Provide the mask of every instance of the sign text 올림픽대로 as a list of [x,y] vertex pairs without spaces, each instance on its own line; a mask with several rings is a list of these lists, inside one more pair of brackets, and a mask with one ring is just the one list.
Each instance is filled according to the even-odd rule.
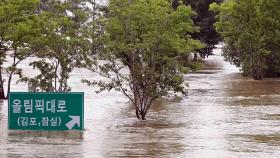
[[68,92],[66,93],[41,93],[15,92],[11,92],[9,96],[9,129],[35,130],[73,130],[71,129],[79,130],[83,130],[84,97],[83,93]]

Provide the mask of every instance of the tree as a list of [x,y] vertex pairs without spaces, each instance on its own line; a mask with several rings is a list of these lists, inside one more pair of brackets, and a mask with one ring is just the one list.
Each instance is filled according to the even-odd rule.
[[32,51],[29,50],[29,46],[28,42],[31,42],[33,37],[37,35],[37,23],[36,25],[37,16],[35,13],[39,3],[38,0],[19,0],[15,1],[11,0],[1,0],[0,3],[0,52],[1,50],[0,68],[1,69],[7,55],[11,56],[13,60],[12,64],[6,69],[8,76],[7,87],[7,96],[5,96],[4,91],[4,80],[0,69],[0,97],[2,99],[7,98],[11,88],[11,82],[15,74],[21,76],[22,69],[16,68],[18,64],[32,54]]
[[[90,15],[90,19],[88,25],[88,30],[91,37],[92,44],[91,47],[91,51],[92,55],[95,55],[101,52],[103,48],[104,45],[103,44],[101,36],[103,35],[104,30],[103,19],[106,15],[108,11],[107,6],[105,6],[103,1],[107,1],[105,0],[98,0],[100,1],[94,0],[88,0],[88,3],[90,7],[89,9]],[[93,62],[95,66],[97,63],[96,61]]]
[[214,4],[211,6],[213,10],[219,12],[218,21],[215,25],[217,30],[220,32],[223,37],[225,44],[224,51],[224,55],[227,60],[242,68],[244,75],[253,77],[255,80],[259,80],[265,77],[280,76],[280,54],[279,50],[280,30],[280,1],[276,0],[228,0],[220,5]]
[[109,11],[108,18],[105,23],[105,28],[104,35],[106,51],[101,54],[104,59],[106,59],[105,64],[101,64],[96,72],[109,79],[109,82],[101,81],[95,81],[83,80],[89,85],[100,85],[100,91],[114,89],[122,92],[135,106],[137,118],[144,120],[148,111],[154,100],[163,96],[167,96],[171,92],[183,92],[183,81],[182,73],[185,69],[182,66],[182,61],[181,56],[188,54],[195,49],[203,47],[200,42],[191,38],[190,34],[196,30],[191,18],[194,14],[190,7],[184,6],[179,6],[176,11],[172,9],[171,5],[167,0],[109,0]]
[[68,84],[68,80],[73,69],[80,67],[88,60],[87,56],[90,50],[90,36],[87,27],[87,21],[89,17],[88,11],[86,9],[86,1],[78,0],[71,0],[63,2],[51,0],[41,2],[40,20],[37,22],[41,25],[40,36],[32,45],[32,49],[39,50],[35,54],[39,60],[29,63],[34,69],[38,69],[40,72],[36,77],[22,77],[21,81],[28,82],[30,91],[42,91],[53,92],[70,91],[71,89]]
[[[214,2],[219,3],[223,2],[221,1],[223,0],[183,0],[183,4],[186,5],[190,5],[192,9],[196,12],[196,15],[192,18],[194,22],[194,24],[200,28],[198,32],[195,32],[191,34],[193,38],[199,40],[206,45],[204,46],[206,47],[196,50],[200,55],[200,56],[205,58],[206,57],[212,54],[212,50],[217,47],[214,46],[219,43],[221,41],[221,37],[220,36],[214,28],[215,18],[216,13],[210,10],[209,9],[210,4]],[[175,8],[180,4],[180,0],[174,0],[173,3],[173,7]],[[196,61],[196,56],[195,59]]]

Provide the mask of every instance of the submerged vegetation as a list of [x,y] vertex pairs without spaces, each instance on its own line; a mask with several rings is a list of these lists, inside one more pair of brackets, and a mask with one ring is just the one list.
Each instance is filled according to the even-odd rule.
[[[86,68],[107,78],[106,82],[97,80],[92,81],[85,78],[83,82],[91,86],[99,86],[101,91],[114,89],[123,93],[134,105],[138,119],[145,119],[147,113],[154,100],[174,92],[184,92],[184,83],[183,74],[201,67],[201,63],[197,61],[197,54],[204,58],[208,56],[219,42],[224,42],[224,57],[234,64],[241,67],[245,75],[251,76],[255,79],[280,76],[280,54],[279,50],[280,36],[280,5],[278,0],[227,0],[223,2],[219,0],[124,0],[110,0],[106,3],[98,3],[94,0],[68,0],[64,1],[54,0],[0,0],[0,99],[7,98],[11,88],[11,82],[16,74],[20,77],[19,82],[26,82],[30,91],[55,92],[64,92],[71,91],[68,82],[71,72],[76,68]],[[39,73],[35,76],[25,76],[23,70],[18,68],[18,64],[26,59],[29,63]],[[3,64],[9,55],[14,61],[4,69]],[[7,72],[9,80],[4,81],[3,71]],[[190,54],[194,54],[194,59],[190,59]],[[214,30],[215,16],[217,20]],[[8,88],[4,91],[5,83]],[[212,2],[211,10],[208,8]],[[105,61],[99,63],[100,59]]]
[[227,0],[220,5],[212,4],[212,10],[216,11],[219,13],[217,17],[218,21],[215,25],[217,30],[223,37],[225,45],[223,50],[225,58],[237,66],[242,68],[244,75],[253,77],[254,79],[259,80],[265,77],[280,77],[280,4],[280,0]]
[[127,0],[116,0],[110,1],[108,18],[106,19],[104,36],[106,43],[106,50],[100,55],[108,61],[106,64],[100,66],[100,74],[105,77],[110,78],[110,82],[95,82],[85,81],[90,85],[94,85],[98,84],[103,90],[113,88],[122,92],[129,98],[136,108],[136,116],[140,119],[144,119],[153,101],[158,98],[167,95],[171,92],[183,91],[182,83],[184,82],[182,74],[185,69],[181,61],[181,57],[189,54],[196,49],[201,48],[202,44],[198,41],[191,38],[190,34],[196,30],[191,18],[194,14],[190,7],[184,6],[180,6],[175,10],[171,7],[169,2],[165,0],[149,1],[151,0],[141,0],[131,2]]

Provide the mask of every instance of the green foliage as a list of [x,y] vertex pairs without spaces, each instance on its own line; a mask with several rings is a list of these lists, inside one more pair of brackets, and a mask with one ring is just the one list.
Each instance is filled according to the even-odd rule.
[[264,75],[265,77],[276,76],[280,76],[280,54],[279,50],[280,28],[280,1],[276,0],[228,0],[220,5],[214,4],[211,6],[213,10],[219,12],[218,21],[216,24],[216,29],[220,32],[223,37],[225,42],[224,55],[227,59],[236,65],[241,67],[245,75],[249,75],[256,79],[261,79]]
[[[0,68],[5,60],[6,55],[10,55],[13,59],[13,63],[7,68],[8,80],[8,86],[7,95],[8,95],[13,75],[17,74],[21,77],[22,70],[16,67],[20,62],[30,56],[32,53],[29,48],[29,42],[38,35],[37,32],[38,31],[36,22],[38,17],[35,13],[37,8],[39,4],[39,0],[19,0],[15,1],[11,0],[1,0],[0,3],[0,54],[1,52],[0,61]],[[2,73],[0,73],[1,85],[1,90],[3,90],[4,81],[2,77]]]
[[145,116],[153,101],[157,98],[168,95],[171,92],[183,91],[183,78],[180,70],[184,70],[181,63],[182,56],[188,54],[195,49],[202,47],[201,43],[190,38],[190,33],[195,32],[195,27],[191,18],[194,14],[190,7],[184,6],[179,6],[176,11],[172,8],[170,3],[165,0],[109,0],[109,16],[106,22],[104,39],[106,39],[105,47],[107,51],[101,55],[108,61],[99,67],[101,75],[110,79],[110,82],[101,82],[96,81],[92,82],[85,80],[89,85],[99,85],[102,90],[109,89],[107,90],[115,89],[123,92],[132,102],[136,108],[136,114],[139,119],[145,119]]
[[[212,50],[214,49],[216,44],[217,44],[221,41],[221,37],[220,36],[217,32],[214,27],[215,19],[215,13],[209,9],[210,4],[214,2],[219,3],[223,0],[183,0],[183,4],[191,6],[192,10],[196,12],[196,15],[192,17],[192,18],[194,22],[195,26],[199,27],[199,31],[194,32],[190,35],[195,39],[199,40],[206,46],[202,48],[197,50],[196,50],[200,55],[200,56],[205,58],[206,57],[212,54]],[[180,4],[180,0],[173,0],[172,3],[173,4],[173,8],[178,8],[176,7]]]
[[73,69],[80,67],[86,62],[90,62],[87,57],[90,50],[90,46],[91,44],[86,22],[89,16],[89,13],[83,5],[83,1],[71,1],[61,2],[52,0],[44,4],[46,9],[41,11],[39,15],[39,20],[37,21],[40,26],[40,36],[33,41],[31,47],[35,52],[35,54],[38,60],[30,63],[34,69],[38,69],[40,71],[39,75],[32,77],[24,77],[20,80],[22,81],[28,82],[31,91],[69,91],[71,90],[68,84],[68,80]]
[[201,49],[197,50],[201,57],[207,57],[212,54],[212,50],[217,47],[214,46],[219,43],[221,40],[221,38],[217,31],[216,31],[214,27],[215,19],[215,13],[209,9],[210,4],[214,2],[219,3],[224,0],[184,0],[185,4],[190,5],[192,8],[197,14],[193,19],[195,25],[199,27],[199,32],[192,33],[192,37],[199,40],[206,45],[205,46],[205,47]]

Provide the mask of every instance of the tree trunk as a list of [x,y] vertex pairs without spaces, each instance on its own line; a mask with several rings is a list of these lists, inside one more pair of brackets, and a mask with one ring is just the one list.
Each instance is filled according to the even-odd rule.
[[57,77],[58,72],[57,74],[60,62],[59,61],[55,61],[55,70],[54,83],[54,92],[57,92],[57,85],[58,75]]
[[262,73],[260,69],[261,68],[254,68],[253,71],[253,79],[256,80],[262,80]]
[[136,110],[136,117],[140,120],[145,120],[146,113],[142,107],[141,109],[141,107],[138,103],[136,106],[135,104]]
[[258,57],[257,64],[257,68],[255,69],[254,76],[253,75],[254,80],[262,80],[262,75],[261,60],[261,56],[259,52]]
[[257,74],[252,78],[255,80],[262,80],[262,76],[258,74]]
[[194,52],[194,56],[193,61],[196,62],[198,61],[198,57],[197,52]]
[[138,111],[138,109],[136,109],[136,117],[140,120],[145,120],[146,119],[145,116],[146,118],[146,113],[143,111]]
[[2,76],[2,69],[1,71],[2,67],[1,65],[0,67],[0,99],[6,99],[4,89],[4,84]]
[[146,113],[144,111],[140,111],[141,120],[145,120]]
[[14,69],[16,68],[16,59],[17,49],[16,47],[14,51],[13,64],[13,68],[9,74],[8,81],[7,96],[6,95],[7,100],[10,92],[11,83],[13,75],[15,71]]
[[139,113],[137,108],[136,111],[136,115],[139,120],[140,120],[140,118]]
[[7,94],[6,98],[8,99],[8,98],[10,91],[11,84],[13,73],[12,71],[8,79],[8,83]]

